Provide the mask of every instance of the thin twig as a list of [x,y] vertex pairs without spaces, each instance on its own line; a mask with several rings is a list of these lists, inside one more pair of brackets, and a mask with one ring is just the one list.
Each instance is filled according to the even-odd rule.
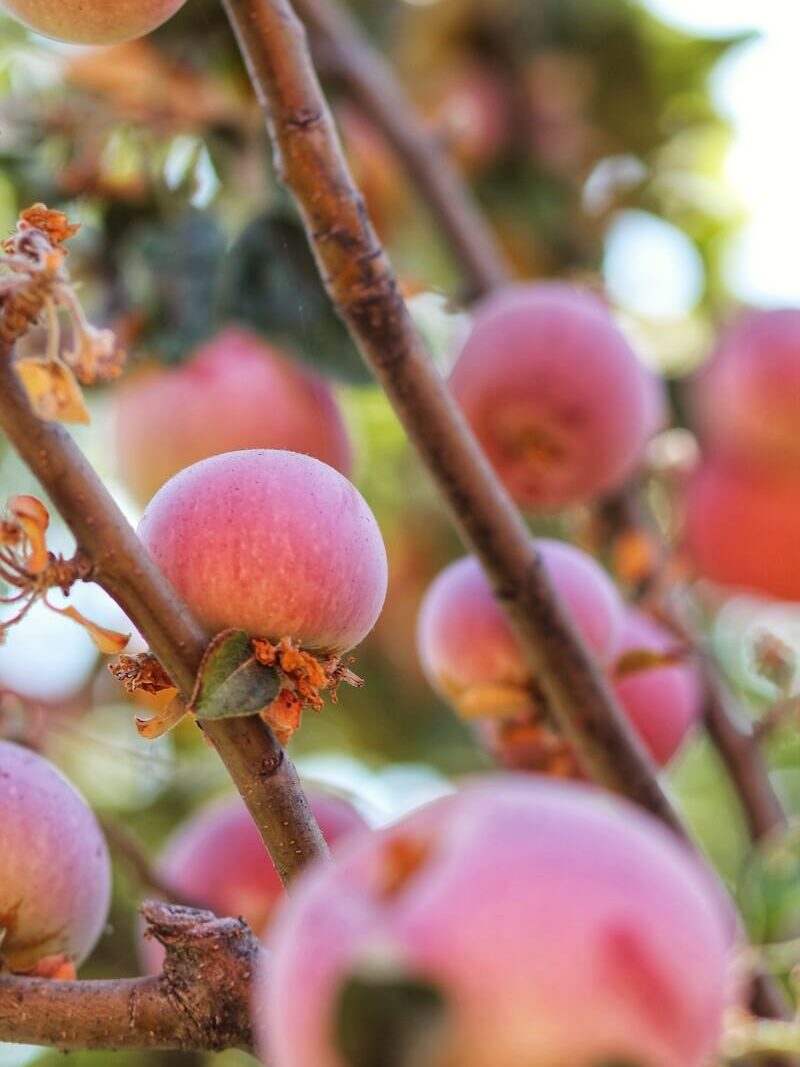
[[[704,720],[708,734],[723,762],[740,804],[750,838],[754,842],[785,824],[785,812],[773,787],[756,738],[737,710],[708,651],[702,649],[661,593],[665,578],[666,555],[660,538],[656,537],[632,489],[628,488],[605,501],[598,510],[598,518],[606,537],[613,543],[615,537],[642,534],[655,551],[652,571],[640,585],[641,596],[655,598],[663,622],[672,628],[680,639],[697,652],[701,670],[705,697]],[[791,1008],[781,986],[767,973],[755,974],[751,1000],[752,1008],[757,1014],[781,1019],[791,1018]],[[766,1067],[784,1067],[797,1061],[775,1056],[764,1062]]]
[[702,670],[706,697],[705,710],[705,724],[710,738],[723,760],[739,799],[751,839],[755,842],[786,825],[786,815],[770,780],[759,746],[759,739],[735,706],[731,696],[714,667],[705,655]]
[[0,1039],[56,1047],[62,1050],[111,1049],[221,1050],[235,1048],[253,1051],[249,1012],[252,978],[259,951],[257,941],[243,920],[218,919],[211,913],[159,903],[147,903],[142,909],[152,934],[167,948],[163,971],[159,977],[97,981],[63,981],[15,976],[0,976]]
[[663,793],[651,763],[553,591],[524,524],[495,477],[433,365],[409,317],[387,257],[366,214],[362,198],[347,168],[332,119],[309,57],[305,33],[288,0],[223,0],[268,122],[282,179],[296,200],[330,296],[442,492],[466,543],[479,556],[523,645],[530,664],[562,728],[572,740],[585,767],[595,780],[630,797],[682,833],[680,821]]
[[656,536],[642,510],[634,491],[629,488],[604,501],[598,516],[606,536],[612,543],[616,538],[640,534],[646,539],[656,553],[652,573],[642,585],[641,594],[656,598],[658,610],[666,624],[698,654],[705,698],[705,724],[710,738],[721,758],[739,800],[751,839],[755,842],[785,823],[785,813],[772,785],[755,733],[738,712],[731,694],[727,690],[709,652],[699,646],[695,635],[691,634],[661,592],[667,558],[661,539]]
[[406,92],[387,61],[367,40],[354,18],[335,0],[295,0],[294,9],[307,26],[312,43],[324,48],[325,66],[384,134],[430,208],[434,221],[440,226],[465,274],[472,298],[483,295],[510,279],[512,272],[509,263],[456,167],[435,137],[420,121]]
[[[189,699],[208,638],[162,575],[86,458],[63,426],[37,418],[12,366],[9,351],[0,352],[0,427],[41,484],[77,540],[78,548],[94,563],[94,578],[116,601],[147,640],[151,648],[185,698]],[[219,753],[253,817],[281,878],[286,882],[308,861],[328,852],[294,767],[271,733],[258,717],[203,721],[203,729]]]

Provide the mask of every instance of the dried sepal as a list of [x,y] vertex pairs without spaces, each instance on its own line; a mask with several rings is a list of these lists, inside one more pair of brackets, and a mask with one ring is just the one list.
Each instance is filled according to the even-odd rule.
[[134,656],[122,655],[115,663],[109,664],[109,669],[114,676],[124,687],[130,695],[140,690],[151,695],[175,688],[174,683],[161,664],[152,653],[148,652]]
[[323,708],[322,693],[328,693],[332,701],[336,703],[338,686],[343,683],[356,687],[363,686],[363,680],[350,669],[342,658],[337,656],[319,657],[301,648],[288,636],[275,643],[263,638],[255,638],[252,643],[256,661],[277,671],[282,687],[275,700],[261,712],[262,717],[271,727],[282,744],[286,743],[299,725],[303,709],[308,708],[319,711]]
[[123,651],[130,639],[130,634],[125,634],[106,628],[102,627],[88,619],[73,606],[69,606],[62,608],[56,607],[45,600],[48,607],[56,613],[69,618],[83,627],[89,635],[100,652],[106,655],[116,655]]
[[154,740],[163,736],[180,723],[189,712],[181,696],[177,693],[167,707],[149,718],[136,717],[136,726],[139,734],[146,739]]
[[22,538],[28,542],[25,554],[25,568],[30,575],[39,575],[44,571],[49,561],[50,555],[47,546],[46,535],[50,522],[49,512],[45,505],[37,498],[27,494],[20,494],[10,497],[7,503],[7,509],[11,522],[18,527]]
[[125,351],[118,346],[116,337],[112,330],[98,329],[88,322],[73,290],[63,286],[58,293],[60,304],[68,310],[72,319],[73,333],[73,346],[63,353],[63,359],[74,371],[77,378],[84,385],[112,381],[121,375],[125,359]]
[[73,959],[62,953],[44,957],[36,962],[34,966],[22,972],[16,972],[24,976],[52,980],[74,981],[77,977],[77,972]]
[[31,229],[39,231],[44,234],[55,248],[59,248],[68,240],[77,234],[80,229],[80,224],[72,224],[65,213],[55,209],[50,209],[41,203],[37,203],[21,212],[18,224],[18,231],[23,233]]
[[510,718],[523,712],[530,707],[531,701],[530,691],[524,686],[499,683],[487,683],[479,685],[474,685],[462,690],[452,698],[455,709],[460,717],[466,720],[473,720],[483,718]]
[[68,275],[64,261],[67,253],[62,244],[77,231],[62,212],[51,211],[40,203],[22,212],[15,230],[3,243],[2,265],[5,269],[6,277],[0,279],[0,342],[9,349],[37,321],[59,285],[68,285]]
[[487,747],[501,765],[511,770],[524,770],[559,778],[581,779],[583,775],[574,749],[567,739],[539,712],[532,708],[512,718],[481,720],[478,730],[479,735]]
[[[302,649],[288,637],[274,643],[262,638],[250,639],[244,631],[229,630],[217,635],[209,645],[199,672],[192,698],[188,706],[178,694],[166,709],[148,719],[138,718],[136,724],[141,735],[150,739],[162,736],[190,713],[200,718],[221,718],[258,713],[274,732],[279,742],[285,745],[299,726],[303,711],[308,708],[318,711],[323,707],[322,693],[326,691],[335,702],[337,688],[342,682],[359,687],[364,683],[339,656],[319,657]],[[121,656],[109,669],[130,694],[139,690],[154,693],[175,687],[158,661],[150,652],[134,656]]]
[[90,580],[94,571],[91,561],[79,551],[70,560],[53,553],[48,549],[47,536],[50,520],[46,506],[35,496],[20,494],[8,499],[5,518],[0,519],[0,577],[12,590],[11,595],[0,598],[0,603],[19,605],[15,615],[0,622],[0,640],[9,627],[21,621],[36,601],[41,601],[51,611],[69,618],[84,627],[100,650],[106,654],[118,654],[127,644],[129,636],[97,625],[71,606],[61,608],[48,603],[47,592],[57,588],[67,595],[74,582]]
[[794,649],[773,632],[763,630],[756,635],[752,645],[752,654],[755,668],[759,675],[774,685],[781,694],[788,695],[794,680],[797,668],[797,654]]
[[612,548],[612,567],[615,574],[620,580],[631,585],[637,585],[649,581],[657,572],[661,562],[661,552],[657,541],[647,530],[636,528],[623,531],[615,538]]
[[303,703],[298,694],[287,689],[282,689],[276,699],[266,708],[261,713],[261,718],[271,728],[280,744],[284,747],[290,740],[294,733],[300,726],[303,708]]

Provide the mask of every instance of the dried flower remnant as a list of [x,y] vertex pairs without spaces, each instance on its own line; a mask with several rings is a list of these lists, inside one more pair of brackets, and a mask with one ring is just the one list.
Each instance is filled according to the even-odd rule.
[[[111,672],[129,694],[140,692],[152,695],[175,690],[176,686],[161,664],[152,653],[148,652],[134,656],[123,655],[108,667]],[[168,703],[149,718],[138,716],[135,721],[139,734],[146,739],[154,740],[162,736],[183,720],[189,710],[179,694],[175,695]]]
[[[42,355],[19,358],[14,364],[36,414],[47,421],[88,423],[90,418],[79,386],[112,380],[120,375],[125,357],[110,330],[98,330],[87,321],[71,283],[65,260],[68,252],[62,245],[80,229],[63,214],[38,204],[21,213],[15,232],[3,242],[0,261],[3,271],[0,281],[0,343],[9,350],[35,324],[41,322],[47,329],[47,349]],[[71,322],[72,346],[61,351],[61,328],[59,312],[65,312]]]
[[797,655],[794,649],[773,632],[763,631],[758,633],[753,644],[752,655],[757,672],[765,679],[773,684],[782,696],[786,697],[790,695],[797,668]]
[[149,694],[155,694],[175,687],[174,683],[170,678],[158,660],[149,652],[134,656],[123,655],[115,662],[110,665],[109,669],[114,676],[124,687],[127,693],[132,694],[138,691],[142,691]]
[[[275,697],[258,712],[274,732],[281,744],[286,744],[300,724],[302,713],[306,707],[321,712],[323,705],[322,693],[327,691],[333,703],[337,703],[337,688],[343,682],[356,687],[363,685],[363,681],[347,665],[341,657],[333,655],[319,657],[298,647],[289,637],[275,644],[264,638],[255,638],[249,641],[247,655],[258,665],[272,669],[277,673],[280,687]],[[150,652],[135,656],[122,655],[110,668],[111,672],[129,694],[140,691],[152,694],[176,688],[158,660]],[[201,669],[193,699],[188,705],[178,695],[164,708],[149,718],[137,718],[136,724],[140,734],[149,739],[160,737],[174,727],[188,714],[204,717],[197,705],[203,688],[204,665]],[[216,637],[209,645],[209,652],[226,640],[234,631],[226,631]]]
[[544,714],[532,708],[511,718],[488,718],[476,721],[474,728],[479,739],[501,767],[517,771],[526,771],[557,778],[581,779],[585,777],[573,747],[557,730]]
[[300,724],[302,712],[306,707],[318,712],[323,708],[322,692],[328,692],[333,703],[337,703],[337,692],[340,684],[345,683],[357,688],[363,686],[363,680],[350,669],[342,657],[334,655],[321,658],[297,646],[290,638],[286,637],[276,644],[262,638],[253,639],[254,656],[260,664],[277,669],[282,688],[273,702],[261,712],[262,717],[273,730],[281,744],[286,744]]
[[47,595],[51,589],[59,589],[66,596],[76,581],[88,581],[92,578],[93,567],[89,560],[78,551],[71,559],[50,552],[47,545],[47,531],[50,520],[48,510],[42,502],[30,495],[17,495],[10,498],[6,507],[6,515],[0,521],[0,578],[11,590],[8,595],[0,597],[0,604],[13,605],[18,609],[12,618],[0,621],[0,639],[9,628],[23,619],[35,602],[40,601],[56,613],[72,619],[85,629],[101,652],[111,655],[122,652],[130,637],[99,626],[84,616],[73,606],[59,608],[48,602]]

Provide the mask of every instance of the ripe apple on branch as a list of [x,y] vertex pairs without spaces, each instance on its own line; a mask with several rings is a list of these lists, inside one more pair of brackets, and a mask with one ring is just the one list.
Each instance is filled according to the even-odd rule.
[[[596,284],[567,279],[518,282],[471,194],[432,128],[418,125],[388,69],[346,14],[321,0],[222,0],[267,121],[280,179],[295,202],[314,256],[313,270],[289,245],[257,275],[269,313],[257,323],[231,315],[169,370],[148,351],[148,308],[119,314],[121,264],[109,263],[102,288],[127,344],[88,321],[67,255],[80,229],[67,213],[35,203],[4,242],[0,283],[0,427],[49,500],[17,490],[0,522],[3,635],[20,633],[41,604],[81,625],[129,694],[160,698],[135,739],[146,769],[149,739],[170,735],[178,766],[166,802],[191,810],[152,865],[146,845],[134,864],[141,882],[163,887],[171,900],[143,902],[145,976],[76,977],[109,924],[114,838],[46,755],[0,739],[0,1040],[74,1050],[249,1051],[275,1067],[701,1067],[764,1056],[788,1066],[800,1049],[792,985],[771,962],[797,949],[785,928],[777,945],[748,944],[753,923],[682,807],[668,765],[705,723],[749,828],[749,864],[782,843],[789,805],[770,776],[768,737],[798,714],[792,639],[768,633],[753,641],[751,673],[770,696],[757,724],[741,721],[703,617],[742,589],[788,601],[797,596],[792,422],[800,361],[795,312],[754,313],[733,327],[689,389],[702,456],[688,476],[662,460],[675,440],[659,435],[684,412],[645,363]],[[445,797],[364,818],[348,800],[303,783],[297,769],[316,724],[356,751],[362,736],[335,705],[341,682],[360,690],[373,732],[362,766],[375,759],[388,718],[410,736],[419,725],[368,641],[388,595],[382,505],[399,514],[421,488],[391,416],[396,415],[468,551],[432,578],[419,606],[416,648],[430,687],[455,713],[429,703],[437,723],[473,755],[471,766],[443,746],[438,760],[452,772]],[[306,25],[317,53],[384,133],[442,228],[476,302],[463,337],[434,364],[437,330],[416,327],[400,284],[354,184],[307,48]],[[595,140],[582,104],[587,82],[493,26],[482,62],[498,66],[494,115],[530,122],[550,170],[568,176]],[[105,46],[179,26],[203,1],[1,0],[29,28],[60,41]],[[287,276],[298,309],[296,336],[323,337],[329,299],[391,406],[373,386],[331,387],[301,360],[315,355],[278,337]],[[88,423],[99,406],[95,385],[109,390],[123,482],[146,507],[135,530],[65,424]],[[164,172],[217,178],[215,130],[173,147]],[[86,583],[106,591],[130,621],[137,647],[74,605]],[[507,127],[474,166],[481,179],[517,165]],[[134,239],[137,224],[117,203],[101,227],[113,253]],[[163,302],[185,326],[183,278],[166,276]],[[545,120],[542,81],[561,86],[563,111]],[[76,540],[73,557],[54,550],[56,514]],[[631,568],[622,545],[650,545],[645,568]],[[151,365],[120,378],[129,346]],[[486,42],[480,25],[455,35],[468,50]],[[223,768],[239,795],[212,800]],[[792,903],[768,917],[792,931]],[[145,812],[141,825],[151,845],[159,815]],[[225,264],[208,254],[210,276]],[[447,11],[437,32],[449,40]]]

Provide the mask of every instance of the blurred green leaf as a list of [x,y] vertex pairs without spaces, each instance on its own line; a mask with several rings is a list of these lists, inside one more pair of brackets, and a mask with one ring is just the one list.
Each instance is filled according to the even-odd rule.
[[185,210],[139,227],[131,233],[122,259],[129,301],[146,317],[144,345],[165,362],[178,362],[195,346],[210,335],[215,327],[214,300],[218,274],[225,248],[225,237],[218,223],[211,215],[196,210]]
[[288,346],[302,359],[324,374],[349,382],[360,383],[371,381],[371,376],[354,347],[344,326],[334,311],[322,284],[302,226],[287,215],[274,213],[260,216],[250,223],[234,244],[226,258],[221,275],[218,306],[221,317],[242,322],[270,339]]
[[761,842],[748,858],[738,888],[737,899],[752,937],[759,943],[769,943],[800,937],[800,823],[795,822]]

